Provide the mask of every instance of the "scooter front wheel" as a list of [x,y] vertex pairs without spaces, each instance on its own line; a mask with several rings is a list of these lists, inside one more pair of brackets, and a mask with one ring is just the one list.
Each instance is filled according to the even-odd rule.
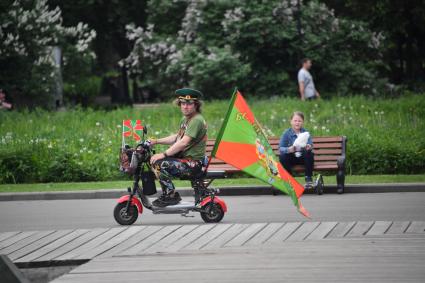
[[131,205],[128,213],[126,213],[127,205],[126,201],[122,203],[118,203],[115,207],[114,212],[114,217],[117,223],[121,225],[130,225],[134,223],[137,220],[138,216],[138,211],[136,206],[135,205]]
[[201,218],[207,223],[216,223],[220,222],[223,218],[224,216],[224,212],[222,208],[219,204],[210,202],[212,203],[209,203],[204,207],[205,211],[200,213],[201,214]]

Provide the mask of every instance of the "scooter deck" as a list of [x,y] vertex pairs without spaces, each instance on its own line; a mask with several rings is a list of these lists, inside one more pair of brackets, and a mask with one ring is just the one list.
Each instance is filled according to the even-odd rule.
[[182,201],[175,205],[171,205],[163,207],[152,206],[152,211],[155,213],[180,213],[195,209],[196,207],[195,203],[193,202]]

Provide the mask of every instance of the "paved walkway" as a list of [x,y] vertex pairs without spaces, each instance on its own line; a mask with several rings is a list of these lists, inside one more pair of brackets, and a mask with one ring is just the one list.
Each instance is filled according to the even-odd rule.
[[357,221],[355,222],[295,222],[277,223],[138,226],[90,229],[8,232],[0,233],[0,254],[5,254],[20,267],[34,267],[83,264],[53,281],[54,283],[133,282],[144,282],[150,280],[160,282],[186,282],[196,280],[196,282],[321,282],[425,282],[425,221]]
[[176,254],[125,256],[102,258],[96,258],[88,263],[80,266],[63,276],[56,279],[52,283],[98,283],[135,282],[168,282],[172,283],[203,282],[227,282],[231,283],[240,282],[248,283],[269,282],[371,282],[424,282],[425,276],[425,237],[405,238],[398,237],[392,238],[374,238],[368,239],[363,237],[356,239],[343,238],[307,241],[288,241],[274,245],[261,246],[256,248],[238,247],[227,247],[206,251],[187,251]]
[[355,222],[298,222],[276,223],[230,224],[178,225],[156,226],[138,226],[90,229],[34,231],[0,233],[0,254],[6,254],[12,261],[21,266],[38,266],[68,262],[86,261],[95,258],[106,258],[116,256],[129,256],[186,251],[206,251],[221,248],[246,247],[251,248],[279,246],[286,242],[309,241],[328,239],[354,239],[376,237],[392,238],[396,236],[407,239],[416,237],[425,238],[425,221],[359,221]]

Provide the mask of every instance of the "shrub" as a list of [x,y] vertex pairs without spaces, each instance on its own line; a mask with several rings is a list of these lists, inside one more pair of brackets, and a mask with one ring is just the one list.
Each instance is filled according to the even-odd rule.
[[74,104],[79,104],[85,107],[91,105],[94,99],[100,92],[101,82],[101,78],[96,76],[92,76],[88,77],[80,77],[73,83],[70,82],[64,83],[64,97],[69,101]]
[[[148,129],[148,137],[155,138],[162,137],[175,133],[182,115],[178,108],[170,102],[156,107],[142,109],[124,108],[107,112],[77,108],[64,112],[48,112],[43,110],[15,112],[0,112],[0,183],[42,182],[111,180],[127,178],[118,171],[118,152],[121,145],[121,120],[126,119],[141,119]],[[298,109],[306,114],[305,126],[313,136],[346,135],[348,139],[347,150],[347,173],[352,174],[398,174],[425,173],[425,95],[408,95],[395,99],[375,100],[360,96],[301,103],[299,99],[293,99],[276,96],[266,99],[253,98],[249,93],[244,93],[257,119],[263,126],[268,136],[280,136],[289,125],[290,114]],[[205,102],[203,113],[208,123],[208,138],[215,138],[221,126],[228,104],[227,100]],[[232,90],[228,89],[227,93],[229,98]]]
[[47,174],[42,178],[41,182],[65,182],[77,180],[86,181],[94,181],[100,179],[101,177],[96,170],[97,169],[87,165],[83,166],[71,153],[65,153],[60,155],[56,156],[51,160],[49,165],[47,169]]
[[32,153],[26,150],[16,150],[12,149],[7,152],[0,152],[0,183],[23,183],[38,182],[39,180],[40,168],[37,163]]

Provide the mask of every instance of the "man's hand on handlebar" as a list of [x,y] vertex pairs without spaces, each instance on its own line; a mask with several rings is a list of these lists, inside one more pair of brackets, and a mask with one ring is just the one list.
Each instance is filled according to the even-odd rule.
[[147,140],[143,142],[143,146],[148,148],[152,148],[153,144],[154,146],[153,140]]
[[152,148],[153,145],[151,141],[149,140],[145,140],[147,141],[144,141],[138,144],[136,147],[137,148],[141,147],[146,149],[147,148]]

